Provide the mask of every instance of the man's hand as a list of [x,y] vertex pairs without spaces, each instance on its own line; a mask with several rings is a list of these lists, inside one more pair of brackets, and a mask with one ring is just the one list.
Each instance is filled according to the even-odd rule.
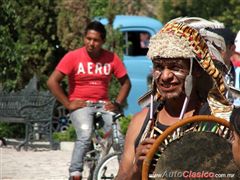
[[136,163],[134,164],[138,166],[138,170],[140,166],[141,168],[143,160],[145,159],[147,154],[152,146],[156,140],[151,138],[146,138],[146,139],[142,141],[136,149],[135,160],[134,162]]
[[87,104],[85,100],[76,99],[78,100],[74,100],[69,103],[66,108],[69,110],[73,110],[71,111],[81,108],[88,106],[87,105]]
[[106,101],[105,107],[104,107],[106,111],[117,112],[121,112],[121,108],[120,105],[117,104],[113,102],[109,101],[107,103]]

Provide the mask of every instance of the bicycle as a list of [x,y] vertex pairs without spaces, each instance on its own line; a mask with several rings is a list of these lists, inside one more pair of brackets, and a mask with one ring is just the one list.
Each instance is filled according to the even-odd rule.
[[62,132],[66,131],[69,127],[70,123],[71,124],[69,111],[62,105],[57,104],[55,110],[55,112],[53,118],[53,132]]
[[[120,156],[121,156],[123,149],[123,143],[120,143],[118,134],[116,121],[121,117],[122,117],[122,114],[118,114],[114,116],[112,124],[112,131],[113,129],[112,138],[112,142],[111,146],[113,147],[113,152],[112,152],[104,157],[103,157],[101,161],[99,161],[94,171],[93,176],[93,180],[99,180],[114,179],[117,174],[119,167]],[[108,151],[109,152],[110,148]]]
[[[105,167],[105,161],[109,162],[108,161],[108,159],[115,156],[120,157],[120,155],[123,149],[123,142],[120,142],[120,140],[117,125],[117,120],[124,115],[121,113],[117,113],[119,114],[112,113],[113,119],[112,123],[112,127],[109,131],[104,133],[101,131],[103,126],[103,121],[101,112],[96,112],[94,115],[94,127],[92,141],[90,149],[86,154],[84,160],[84,169],[88,169],[89,170],[83,172],[83,177],[86,177],[88,174],[88,180],[94,180],[99,179],[101,173],[102,174],[103,167],[102,169],[103,164]],[[102,107],[103,103],[104,102],[99,102],[95,103],[91,102],[87,102],[87,106],[90,107]],[[116,170],[112,173],[116,175],[117,171]],[[109,153],[111,151],[111,147],[113,152]],[[108,172],[106,168],[105,173]],[[93,173],[90,172],[95,172]]]

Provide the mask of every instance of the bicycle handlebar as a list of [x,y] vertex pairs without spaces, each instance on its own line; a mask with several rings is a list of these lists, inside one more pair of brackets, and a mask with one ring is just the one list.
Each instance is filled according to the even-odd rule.
[[118,113],[114,115],[113,116],[113,120],[114,122],[125,115],[121,114],[123,113]]

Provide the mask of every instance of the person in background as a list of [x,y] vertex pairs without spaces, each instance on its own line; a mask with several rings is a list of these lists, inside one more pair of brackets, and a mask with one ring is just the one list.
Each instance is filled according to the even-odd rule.
[[[232,32],[229,28],[217,28],[213,29],[207,29],[212,32],[213,32],[218,35],[222,37],[223,38],[225,43],[225,47],[218,47],[218,46],[214,44],[215,47],[219,50],[221,54],[225,64],[226,64],[227,68],[227,72],[225,72],[225,75],[228,77],[225,77],[227,82],[232,84],[234,85],[235,78],[235,74],[234,67],[231,61],[231,58],[235,51],[235,45],[234,41],[235,41],[236,34]],[[213,57],[214,60],[217,57]]]
[[140,35],[140,47],[143,48],[148,48],[150,36],[147,32],[141,32]]
[[235,39],[235,51],[231,58],[231,60],[235,68],[240,67],[240,30],[237,34],[236,38]]
[[[226,44],[218,43],[212,45],[221,53],[222,58],[226,66],[227,67],[219,67],[220,70],[221,68],[225,79],[225,81],[228,85],[229,86],[234,87],[236,79],[235,68],[231,60],[231,59],[235,52],[235,46],[234,42],[235,40],[236,34],[232,32],[229,28],[224,28],[226,27],[222,28],[218,28],[212,29],[210,28],[207,30],[216,34],[214,35],[218,35],[223,38],[223,39],[225,43]],[[226,96],[232,103],[234,102],[236,98],[231,94],[227,92]],[[215,60],[221,58],[221,57],[212,57],[213,60]],[[214,61],[216,64],[217,67],[219,65],[218,61]]]
[[230,119],[230,126],[231,126],[233,130],[232,141],[232,151],[234,159],[235,162],[238,167],[240,168],[240,108],[235,108],[235,110],[234,108],[231,116]]
[[[232,56],[231,57],[231,62],[232,62],[235,69],[235,76],[236,74],[235,83],[235,87],[239,92],[240,90],[240,30],[237,34],[237,35],[235,39],[235,50]],[[234,99],[234,105],[238,107],[240,107],[240,97],[238,97]]]
[[[91,138],[93,126],[94,113],[101,112],[104,123],[104,128],[106,131],[110,130],[112,121],[112,112],[118,112],[127,97],[131,87],[131,85],[125,66],[116,54],[102,48],[103,45],[106,39],[106,31],[104,26],[98,21],[93,21],[86,26],[84,38],[84,46],[75,50],[68,52],[61,60],[54,71],[48,79],[47,84],[51,92],[57,99],[60,102],[70,111],[70,118],[77,134],[77,139],[73,150],[71,164],[69,169],[70,179],[81,179],[83,168],[83,159],[91,143]],[[109,85],[113,74],[116,77],[120,83],[121,86],[118,95],[114,101],[110,101],[109,96]],[[60,85],[61,82],[66,75],[68,77],[69,91],[67,97]],[[93,105],[96,104],[96,106],[88,106],[89,103]]]

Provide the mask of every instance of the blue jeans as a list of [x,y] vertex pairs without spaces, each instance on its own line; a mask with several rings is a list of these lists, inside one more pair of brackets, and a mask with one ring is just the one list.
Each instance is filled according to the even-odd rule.
[[[75,129],[77,135],[77,139],[75,143],[72,155],[71,164],[69,169],[69,173],[78,171],[81,172],[83,171],[83,159],[86,154],[88,151],[91,144],[91,139],[94,125],[93,122],[94,118],[94,114],[97,112],[101,112],[103,120],[104,120],[104,125],[103,127],[104,131],[108,131],[111,129],[112,121],[112,115],[109,111],[105,111],[103,107],[83,107],[85,108],[78,109],[70,113],[70,118]],[[119,134],[122,140],[122,136],[119,131]]]

